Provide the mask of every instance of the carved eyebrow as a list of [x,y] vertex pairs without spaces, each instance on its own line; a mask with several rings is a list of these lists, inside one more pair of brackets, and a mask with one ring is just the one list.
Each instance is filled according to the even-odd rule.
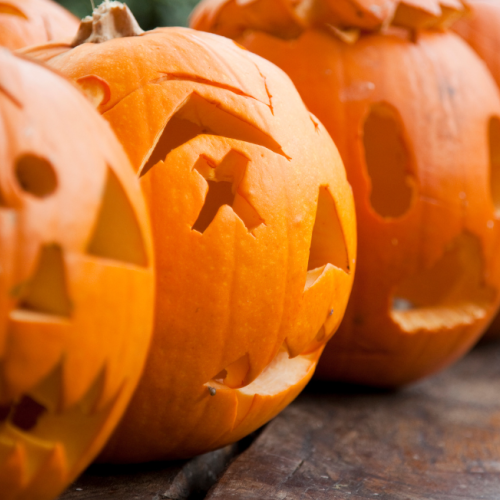
[[242,141],[264,147],[281,156],[290,159],[283,150],[278,142],[271,136],[254,125],[231,113],[221,108],[215,103],[210,101],[193,91],[168,121],[159,137],[155,146],[140,172],[140,176],[145,175],[158,161],[165,160],[170,152],[188,142],[199,135],[208,134]]

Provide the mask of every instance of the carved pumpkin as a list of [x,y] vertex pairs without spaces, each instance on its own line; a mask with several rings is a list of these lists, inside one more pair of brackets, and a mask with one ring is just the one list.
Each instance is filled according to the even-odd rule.
[[[469,13],[453,25],[453,30],[463,38],[474,50],[486,64],[498,86],[500,86],[500,59],[498,55],[500,48],[500,2],[491,0],[467,0]],[[492,197],[496,202],[496,210],[500,215],[500,119],[491,120],[488,132],[490,139],[490,153]],[[490,338],[500,338],[500,315],[497,315],[484,336]]]
[[2,290],[0,336],[0,496],[2,500],[41,500],[53,498],[94,458],[115,426],[131,396],[143,367],[152,330],[154,284],[152,246],[145,204],[124,152],[108,126],[74,87],[58,75],[36,63],[22,59],[0,48],[0,285]]
[[[274,416],[299,393],[311,376],[323,347],[342,319],[353,278],[355,257],[355,222],[352,196],[338,152],[324,128],[306,109],[289,79],[278,68],[223,38],[183,28],[163,28],[139,35],[70,47],[56,44],[30,51],[82,85],[121,139],[140,179],[150,209],[156,253],[157,285],[155,332],[146,371],[126,415],[104,454],[105,460],[134,461],[188,456],[214,449],[241,438]],[[93,16],[101,24],[123,14],[105,3]]]
[[497,148],[487,130],[500,118],[500,101],[493,81],[475,54],[456,36],[444,28],[464,11],[459,1],[392,1],[386,0],[298,1],[258,0],[243,2],[227,0],[203,1],[192,18],[193,27],[233,36],[243,46],[277,64],[289,74],[310,110],[320,118],[339,147],[355,197],[358,223],[359,250],[357,274],[345,319],[325,351],[317,371],[321,377],[375,385],[392,386],[408,383],[434,372],[457,359],[469,349],[492,318],[498,304],[500,281],[498,257],[500,229],[497,207],[500,200],[496,183],[498,167],[490,162],[490,150]]
[[51,0],[0,0],[0,45],[13,50],[32,45],[67,38],[73,38],[78,30],[79,20],[65,9]]

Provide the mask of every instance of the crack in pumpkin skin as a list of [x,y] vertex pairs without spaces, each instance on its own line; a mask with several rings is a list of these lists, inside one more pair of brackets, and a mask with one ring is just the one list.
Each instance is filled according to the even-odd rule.
[[[487,130],[491,116],[498,116],[499,100],[491,79],[466,47],[453,34],[433,32],[426,28],[443,27],[465,11],[461,2],[385,2],[367,1],[310,2],[313,7],[320,4],[341,10],[342,6],[399,6],[392,13],[388,10],[372,25],[348,19],[348,11],[338,27],[359,29],[359,39],[350,45],[305,17],[293,34],[291,23],[281,32],[273,16],[284,3],[268,0],[268,9],[251,18],[250,12],[257,13],[259,2],[206,1],[200,3],[190,22],[196,28],[221,34],[226,30],[243,46],[277,64],[291,77],[309,108],[326,126],[340,150],[356,195],[361,244],[358,262],[358,276],[343,324],[326,349],[318,368],[319,376],[377,385],[391,386],[408,383],[442,368],[462,355],[482,332],[499,301],[500,271],[495,259],[499,243],[487,169],[488,159]],[[390,309],[394,290],[412,276],[423,274],[446,253],[447,246],[465,234],[478,239],[479,251],[471,253],[481,269],[474,271],[477,281],[463,301],[458,300],[448,308],[441,306],[400,311]],[[382,204],[377,215],[370,197],[371,181],[367,171],[363,143],[363,127],[372,106],[391,105],[400,114],[404,127],[399,133],[407,160],[400,165],[399,177],[412,191],[397,210]],[[394,24],[417,32],[414,37],[395,29]],[[484,89],[480,101],[473,97],[477,88]],[[373,274],[383,263],[386,273]],[[435,314],[439,308],[445,314],[436,320]],[[432,177],[442,170],[439,182]],[[468,71],[459,66],[459,60],[466,64]],[[447,319],[453,320],[448,328],[443,325]],[[365,33],[373,29],[381,33]]]
[[161,83],[164,81],[175,80],[184,82],[188,82],[199,83],[199,84],[213,86],[233,93],[241,96],[257,100],[257,101],[262,103],[268,105],[272,112],[272,108],[270,96],[269,97],[269,103],[264,102],[258,99],[253,96],[248,94],[237,88],[230,85],[224,84],[203,78],[191,75],[186,74],[174,73],[167,73],[162,76],[157,79],[158,80],[153,80],[147,83]]
[[[159,28],[153,31],[145,33],[139,37],[149,39],[152,48],[163,43],[171,45],[173,61],[168,54],[158,54],[152,49],[142,58],[137,60],[137,73],[119,86],[114,86],[113,72],[105,61],[115,59],[121,52],[121,44],[133,46],[133,41],[125,38],[117,45],[115,40],[108,44],[94,44],[90,47],[85,44],[72,49],[71,45],[58,42],[31,47],[20,52],[48,63],[53,67],[70,75],[74,79],[94,75],[109,83],[111,90],[111,98],[107,104],[98,109],[103,115],[132,93],[160,79],[166,74],[174,74],[179,72],[174,57],[175,52],[185,54],[183,73],[184,77],[195,85],[206,85],[223,88],[229,92],[236,90],[235,94],[241,97],[246,96],[264,104],[270,109],[271,104],[264,80],[255,64],[250,70],[246,54],[229,69],[224,62],[223,55],[232,50],[220,41],[213,41],[216,50],[208,50],[205,44],[198,42],[199,34],[182,28]],[[91,68],[74,65],[74,60],[67,60],[65,54],[69,51],[78,54],[79,58],[84,58],[90,52],[99,52],[95,56],[96,64]],[[208,57],[211,61],[210,66],[202,66],[201,61]],[[201,50],[198,57],[192,60],[187,55],[193,54]],[[196,83],[200,78],[204,83]]]

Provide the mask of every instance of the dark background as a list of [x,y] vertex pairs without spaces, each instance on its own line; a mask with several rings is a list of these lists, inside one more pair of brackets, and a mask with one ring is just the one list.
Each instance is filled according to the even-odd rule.
[[[131,10],[141,26],[145,30],[149,30],[161,26],[187,26],[189,13],[200,0],[128,0],[125,2]],[[81,18],[91,14],[92,9],[90,0],[55,0],[59,3],[75,14],[77,17]],[[93,0],[96,6],[100,4],[102,0]]]

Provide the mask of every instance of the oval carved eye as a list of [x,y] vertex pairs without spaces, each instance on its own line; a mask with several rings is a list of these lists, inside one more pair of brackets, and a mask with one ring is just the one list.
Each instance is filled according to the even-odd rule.
[[494,115],[490,120],[488,130],[490,166],[490,190],[496,214],[500,214],[500,119]]
[[50,163],[44,158],[29,153],[21,156],[17,159],[15,166],[15,172],[16,178],[22,190],[36,197],[41,198],[47,197],[55,191],[57,187],[57,177],[54,169]]
[[412,157],[404,136],[402,121],[396,109],[385,103],[378,103],[373,105],[364,123],[363,142],[367,171],[371,181],[371,190],[370,201],[373,209],[383,218],[394,218],[403,216],[409,209],[414,195],[415,185],[413,173]]

